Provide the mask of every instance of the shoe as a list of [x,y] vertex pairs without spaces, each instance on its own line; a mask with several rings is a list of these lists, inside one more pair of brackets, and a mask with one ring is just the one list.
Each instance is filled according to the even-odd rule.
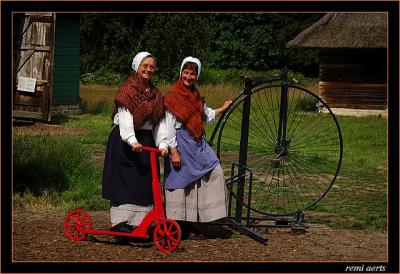
[[207,238],[203,232],[196,233],[190,232],[188,235],[187,239],[190,240],[206,240]]
[[110,228],[110,231],[117,232],[127,233],[131,233],[133,230],[133,226],[127,224],[127,221],[119,223],[118,224]]
[[156,227],[156,222],[153,222],[149,227],[147,232],[149,236],[148,241],[154,242],[153,241],[154,231]]
[[177,221],[178,225],[179,224],[181,231],[181,238],[182,240],[186,240],[189,239],[189,234],[192,233],[193,227],[193,223],[185,221]]
[[127,245],[129,244],[129,240],[128,237],[116,236],[114,236],[114,244],[123,245]]

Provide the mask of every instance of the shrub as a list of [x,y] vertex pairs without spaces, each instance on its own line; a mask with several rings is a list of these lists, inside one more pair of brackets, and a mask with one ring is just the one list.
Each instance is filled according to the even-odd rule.
[[92,73],[86,73],[82,75],[81,76],[81,82],[85,84],[90,83],[94,83],[112,86],[115,85],[119,85],[123,80],[124,76],[114,72],[106,67],[103,67],[98,70]]
[[300,97],[298,101],[297,108],[299,110],[303,111],[312,112],[317,110],[317,108],[316,104],[318,103],[318,99],[312,96],[307,96],[305,97]]

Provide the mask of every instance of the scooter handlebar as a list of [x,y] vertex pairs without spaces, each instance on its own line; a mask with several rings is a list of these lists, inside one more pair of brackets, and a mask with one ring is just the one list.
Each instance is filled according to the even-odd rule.
[[155,152],[156,154],[160,154],[161,156],[161,151],[159,149],[151,147],[143,146],[142,149],[144,151]]

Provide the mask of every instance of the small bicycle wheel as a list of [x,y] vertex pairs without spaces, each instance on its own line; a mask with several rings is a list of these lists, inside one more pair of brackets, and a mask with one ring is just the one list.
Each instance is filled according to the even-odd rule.
[[175,250],[178,246],[180,242],[181,238],[181,230],[179,226],[175,221],[168,219],[162,219],[157,221],[157,223],[153,233],[153,240],[155,245],[157,249],[164,253],[170,253]]
[[[280,84],[264,84],[253,88],[251,92],[251,97],[246,167],[252,171],[253,175],[251,197],[250,203],[248,202],[249,192],[249,179],[245,181],[243,204],[252,210],[262,214],[281,216],[294,214],[313,206],[326,195],[335,181],[339,171],[342,159],[343,148],[340,128],[335,116],[323,100],[308,90],[296,85],[289,85],[287,93],[287,105],[286,136],[283,153],[279,130],[279,124],[281,112],[281,94],[282,90]],[[231,176],[232,163],[239,163],[239,159],[244,96],[237,100],[227,113],[222,122],[219,130],[216,150],[226,177]],[[317,105],[323,106],[327,110],[325,113],[317,111]],[[230,188],[234,195],[237,191],[237,187]]]
[[79,231],[78,228],[82,230],[90,230],[92,227],[92,222],[90,217],[85,211],[81,210],[75,210],[73,211],[72,211],[66,216],[64,224],[64,231],[66,235],[69,239],[78,241],[83,240],[88,236],[84,233]]

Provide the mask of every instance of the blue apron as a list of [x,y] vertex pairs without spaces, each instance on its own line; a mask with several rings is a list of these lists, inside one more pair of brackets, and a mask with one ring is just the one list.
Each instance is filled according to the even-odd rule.
[[165,164],[165,179],[164,189],[182,189],[195,182],[214,169],[219,163],[219,161],[215,153],[202,136],[199,140],[195,140],[191,134],[185,128],[181,128],[176,130],[177,147],[179,151],[181,159],[181,166],[178,170],[172,165],[171,156]]

